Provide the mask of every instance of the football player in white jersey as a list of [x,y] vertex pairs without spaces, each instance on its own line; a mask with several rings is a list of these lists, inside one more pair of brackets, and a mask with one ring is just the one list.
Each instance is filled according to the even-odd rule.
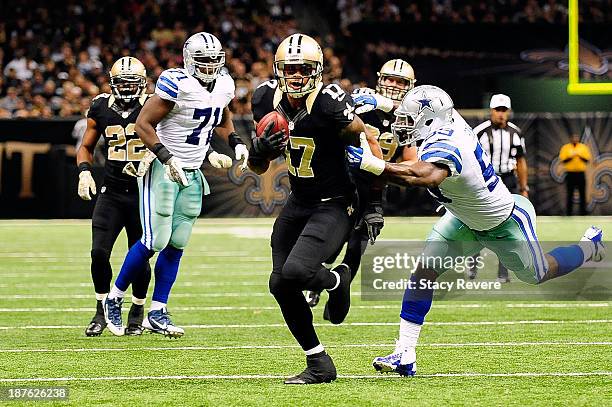
[[[569,273],[589,261],[601,261],[604,255],[601,230],[595,227],[588,228],[579,244],[557,248],[544,254],[538,242],[535,229],[536,219],[534,208],[526,197],[511,194],[495,173],[489,159],[469,126],[453,108],[453,102],[446,92],[436,86],[418,86],[408,93],[395,113],[396,119],[392,128],[401,146],[422,139],[418,152],[418,160],[415,164],[397,163],[386,163],[360,148],[347,147],[350,165],[364,169],[378,175],[383,174],[395,182],[427,188],[447,210],[446,214],[437,222],[427,239],[425,254],[439,256],[472,256],[485,247],[495,252],[501,262],[520,279],[531,284],[537,284]],[[388,356],[375,358],[373,364],[379,372],[394,372],[410,377],[416,373],[416,345],[424,319],[431,306],[434,289],[420,288],[431,284],[445,269],[433,267],[428,269],[420,268],[411,276],[415,289],[407,288],[403,299],[400,324],[400,338],[394,352]],[[447,244],[451,242],[462,242],[458,245]]]
[[160,252],[154,269],[155,284],[150,311],[143,322],[143,326],[151,331],[173,337],[181,337],[185,330],[174,325],[170,319],[166,307],[170,291],[177,275],[180,259],[190,237],[193,224],[201,212],[202,196],[209,193],[208,185],[200,169],[206,157],[217,168],[229,168],[232,163],[231,158],[210,150],[210,141],[214,132],[230,141],[235,150],[237,159],[245,157],[247,149],[235,132],[228,106],[234,96],[234,81],[223,69],[225,54],[218,39],[209,33],[202,32],[193,35],[185,42],[183,50],[184,69],[166,69],[158,79],[154,95],[142,110],[136,122],[136,131],[150,152],[138,168],[139,181],[141,221],[143,228],[143,237],[130,248],[118,277],[105,302],[104,310],[109,330],[116,335],[124,335],[121,316],[121,304],[124,293],[143,263],[147,261],[155,252]]

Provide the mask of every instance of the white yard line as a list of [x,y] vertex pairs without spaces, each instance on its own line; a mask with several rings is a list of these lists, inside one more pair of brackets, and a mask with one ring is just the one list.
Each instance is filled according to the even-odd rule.
[[[4,378],[0,379],[0,383],[31,382],[68,382],[91,381],[122,381],[145,380],[240,380],[275,379],[282,380],[293,374],[281,375],[263,375],[195,375],[191,376],[187,375],[167,376],[112,376],[90,377],[66,377],[44,378]],[[603,376],[612,376],[612,371],[596,371],[594,372],[527,372],[505,373],[480,373],[476,372],[454,373],[421,374],[411,379],[403,378],[406,380],[417,380],[420,378],[486,377],[580,377]],[[339,375],[338,378],[343,379],[379,379],[383,380],[398,379],[402,379],[401,376],[377,374],[379,375]]]
[[[285,349],[298,349],[299,345],[233,345],[231,346],[199,346],[177,347],[141,347],[119,348],[86,348],[38,349],[0,349],[0,353],[90,353],[100,352],[104,353],[109,352],[156,351],[212,351],[253,350],[260,349],[264,350]],[[544,341],[542,342],[477,342],[455,343],[441,343],[419,344],[418,348],[451,348],[474,347],[524,347],[547,346],[612,346],[612,342],[568,342]],[[354,344],[324,345],[328,348],[334,348],[338,349],[349,348],[393,348],[395,344],[387,343],[389,344]]]
[[[173,311],[258,311],[279,310],[278,306],[274,305],[272,306],[185,306],[171,307]],[[47,307],[13,307],[9,308],[0,308],[0,313],[50,312],[89,313],[93,311],[94,307],[73,307],[69,308]],[[541,304],[537,303],[531,304],[499,304],[509,308],[578,308],[582,307],[595,308],[603,308],[610,307],[610,303],[578,303],[574,304],[570,303],[564,304]],[[434,304],[432,308],[436,309],[475,308],[491,308],[492,306],[488,304]],[[399,305],[396,304],[392,305],[353,305],[350,309],[382,309],[399,310]]]
[[[428,322],[426,326],[485,326],[508,325],[555,325],[578,324],[607,324],[612,323],[612,320],[604,319],[600,320],[529,320],[507,321],[463,321],[441,322]],[[283,323],[276,323],[272,324],[203,324],[183,325],[184,328],[197,329],[242,329],[265,328],[284,328],[287,326]],[[81,329],[82,325],[23,325],[21,326],[0,326],[0,330],[24,330],[47,329]],[[335,325],[327,323],[320,324],[315,322],[314,327],[329,327],[333,328],[355,326],[398,326],[398,322],[351,322],[339,325]]]

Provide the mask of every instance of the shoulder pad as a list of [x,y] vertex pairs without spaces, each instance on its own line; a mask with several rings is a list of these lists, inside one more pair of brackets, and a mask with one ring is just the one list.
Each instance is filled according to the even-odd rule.
[[266,95],[269,95],[271,99],[277,87],[277,80],[270,80],[265,82],[264,82],[257,87],[254,92],[252,98],[252,104],[259,104],[265,99]]

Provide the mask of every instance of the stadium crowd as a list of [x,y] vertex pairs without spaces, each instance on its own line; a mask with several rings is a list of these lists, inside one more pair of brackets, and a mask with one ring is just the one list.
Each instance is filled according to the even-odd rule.
[[[291,0],[227,0],[220,2],[178,0],[174,1],[157,0],[69,1],[58,7],[51,7],[43,0],[5,0],[0,7],[4,19],[0,24],[0,118],[55,117],[82,116],[88,108],[91,98],[102,92],[110,92],[107,71],[117,58],[127,55],[135,56],[145,64],[150,80],[154,81],[163,69],[182,65],[182,44],[189,33],[205,30],[216,34],[226,48],[226,64],[236,82],[236,96],[232,108],[238,115],[249,111],[249,96],[255,87],[272,76],[273,51],[282,38],[298,30]],[[338,0],[336,5],[337,17],[344,35],[350,23],[370,20],[384,22],[394,21],[456,23],[487,22],[514,23],[558,23],[567,20],[567,10],[563,2],[552,0],[498,0],[494,1],[466,0],[462,1],[438,0],[407,2],[396,0]],[[322,42],[329,46],[325,51],[325,79],[337,82],[346,89],[363,84],[353,84],[347,79],[340,59],[333,51],[334,35],[328,35]],[[589,0],[581,3],[584,21],[612,22],[611,1]],[[342,38],[342,31],[334,38]]]

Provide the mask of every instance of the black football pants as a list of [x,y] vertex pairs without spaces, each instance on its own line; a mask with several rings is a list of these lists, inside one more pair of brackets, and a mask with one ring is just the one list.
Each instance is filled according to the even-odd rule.
[[[122,229],[126,229],[128,244],[128,249],[142,237],[142,231],[139,212],[139,199],[138,190],[124,190],[116,188],[102,187],[95,206],[92,218],[92,228],[91,273],[96,294],[109,293],[112,276],[112,270],[110,262],[111,253],[115,242]],[[151,270],[148,262],[145,268],[136,278],[132,285],[132,292],[135,298],[145,299],[151,277]]]
[[312,313],[302,293],[303,290],[322,290],[334,287],[337,281],[336,277],[321,264],[336,253],[345,241],[351,227],[352,221],[349,214],[351,206],[350,200],[342,198],[307,205],[290,195],[288,202],[282,210],[275,222],[271,239],[273,267],[269,282],[269,287],[280,307],[284,318],[291,332],[304,350],[308,350],[318,346],[319,342],[312,323]]

